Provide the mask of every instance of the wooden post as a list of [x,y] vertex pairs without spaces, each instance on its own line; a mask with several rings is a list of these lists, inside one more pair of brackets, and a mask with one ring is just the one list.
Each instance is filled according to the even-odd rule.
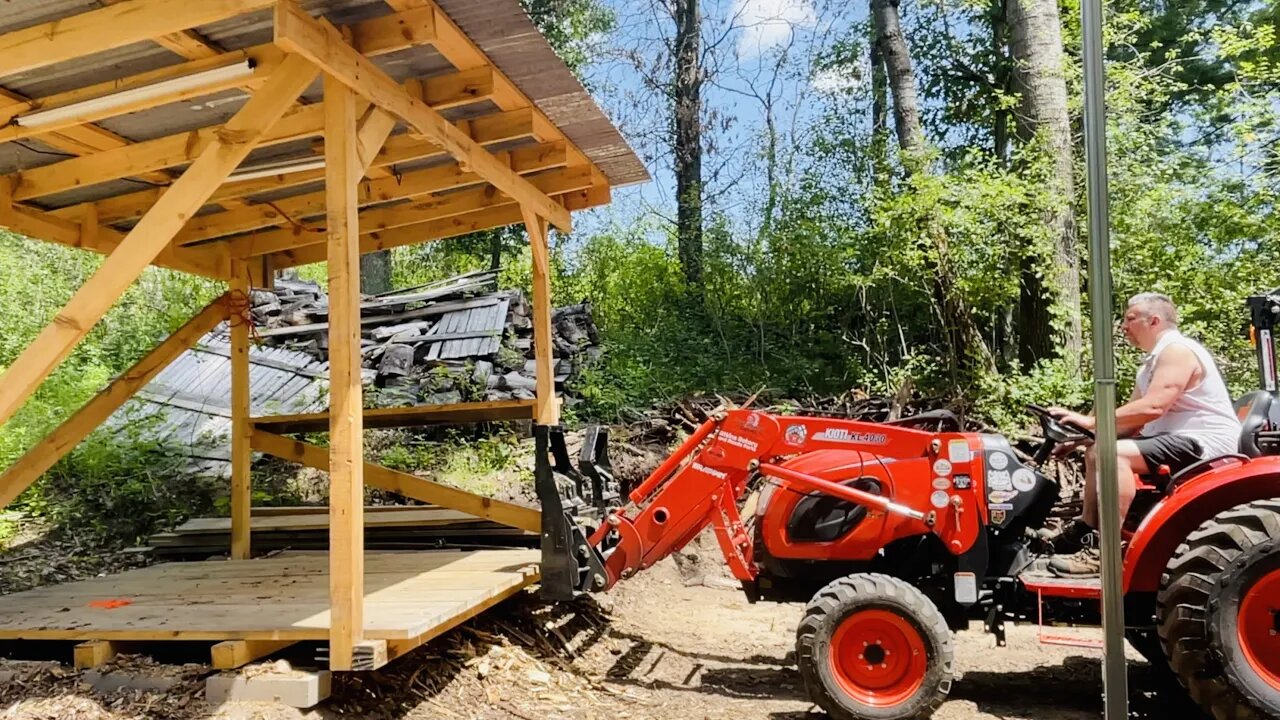
[[534,414],[535,422],[540,425],[556,425],[559,421],[559,406],[555,399],[553,347],[551,329],[548,229],[547,221],[522,204],[522,212],[531,248],[533,274],[532,279],[534,344],[536,369],[535,406]]
[[250,557],[251,476],[250,471],[252,426],[250,422],[251,410],[249,349],[251,314],[249,267],[244,259],[232,259],[229,287],[231,350],[230,356],[231,374],[231,410],[232,414],[231,435],[231,560],[244,560]]
[[357,184],[361,176],[357,146],[356,95],[327,73],[324,78],[327,233],[330,314],[329,341],[330,381],[330,629],[329,665],[331,670],[352,670],[354,649],[363,637],[363,484],[362,404],[359,301],[359,240]]

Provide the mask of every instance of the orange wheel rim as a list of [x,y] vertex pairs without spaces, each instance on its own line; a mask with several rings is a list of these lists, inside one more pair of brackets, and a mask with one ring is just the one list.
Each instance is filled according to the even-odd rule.
[[1244,591],[1239,608],[1237,623],[1238,644],[1245,659],[1254,672],[1273,688],[1280,692],[1280,568],[1265,574]]
[[902,616],[886,610],[870,609],[857,611],[844,618],[833,635],[829,654],[832,675],[843,692],[861,704],[877,707],[890,707],[903,703],[915,694],[923,684],[928,666],[927,647],[921,634],[912,623]]

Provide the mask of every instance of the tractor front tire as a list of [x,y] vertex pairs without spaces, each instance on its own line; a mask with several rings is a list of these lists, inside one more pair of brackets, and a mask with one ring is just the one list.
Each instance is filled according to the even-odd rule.
[[854,574],[829,583],[812,598],[797,631],[797,662],[810,698],[836,720],[922,720],[929,717],[948,696],[953,678],[953,640],[945,618],[932,601],[910,584],[884,574]]
[[1264,500],[1244,504],[1222,512],[1196,529],[1175,552],[1163,575],[1157,599],[1157,616],[1161,641],[1172,668],[1193,699],[1218,720],[1258,720],[1280,716],[1280,619],[1280,500]]

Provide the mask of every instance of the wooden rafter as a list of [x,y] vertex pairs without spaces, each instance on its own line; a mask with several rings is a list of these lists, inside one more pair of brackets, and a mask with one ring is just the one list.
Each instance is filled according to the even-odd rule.
[[[127,235],[110,227],[98,226],[95,232],[86,233],[84,223],[57,217],[41,211],[15,204],[4,219],[0,219],[0,225],[27,236],[69,246],[82,248],[105,254],[113,253]],[[229,254],[216,246],[186,248],[166,246],[152,260],[153,264],[211,278],[225,278]]]
[[428,105],[415,98],[358,50],[344,40],[340,31],[323,19],[317,20],[307,14],[291,0],[282,0],[276,6],[275,23],[276,43],[285,49],[308,58],[331,77],[339,80],[374,104],[401,118],[413,129],[427,136],[498,189],[514,198],[566,233],[572,228],[569,213],[528,182],[512,171]]
[[[435,49],[456,68],[465,69],[491,65],[489,58],[432,0],[386,0],[388,5],[399,12],[431,12],[434,18]],[[532,109],[536,136],[543,140],[564,139],[564,135],[551,119],[539,108],[530,106],[527,98],[505,74],[494,68],[494,103],[503,110]],[[608,185],[607,180],[574,143],[568,142],[569,166],[592,166],[597,185]]]
[[[45,97],[10,104],[0,109],[0,142],[39,136],[71,127],[179,101],[211,94],[238,87],[256,88],[270,76],[283,58],[283,53],[278,51],[249,54],[245,52],[226,53],[212,58],[168,67],[120,80],[113,80]],[[186,87],[133,100],[126,103],[92,107],[47,124],[31,127],[20,124],[27,113],[68,107],[91,100],[102,98],[166,81],[177,80],[197,74],[245,63],[253,63],[250,77],[230,77],[206,81],[191,87]]]
[[269,82],[227,123],[225,131],[199,155],[183,175],[129,233],[59,313],[0,377],[0,425],[8,420],[48,375],[101,318],[120,295],[165,248],[187,219],[205,203],[209,195],[248,154],[263,135],[315,77],[315,68],[299,58],[288,58]]
[[[99,152],[12,174],[15,200],[26,200],[71,189],[145,173],[187,163],[220,131],[216,126],[131,144],[122,141]],[[432,42],[434,37],[432,14],[428,11],[416,10],[374,19],[352,26],[352,42],[363,52],[373,57]],[[264,140],[277,143],[321,134],[322,111],[305,106],[292,112],[274,135]],[[233,58],[247,56],[267,59],[281,52],[270,44],[226,54]],[[188,63],[178,67],[201,67]],[[126,2],[108,9],[123,7]]]
[[[198,59],[215,56],[220,52],[217,48],[211,45],[194,30],[183,30],[157,36],[152,39],[155,43],[181,57],[192,59]],[[104,5],[120,4],[126,0],[102,0]]]
[[[486,186],[422,199],[412,203],[381,208],[370,208],[360,214],[360,232],[362,236],[408,226],[421,226],[427,223],[490,208],[518,204]],[[248,237],[233,251],[237,254],[257,255],[273,253],[288,248],[301,248],[318,244],[314,234],[292,228],[285,228]],[[567,168],[548,172],[531,179],[535,187],[551,195],[558,195],[590,187],[590,173],[582,168]]]
[[[84,203],[53,211],[49,214],[60,218],[73,219],[82,217],[89,205],[93,205],[101,223],[108,224],[141,216],[163,192],[163,188],[155,188],[112,197],[92,203]],[[528,111],[513,111],[478,117],[464,123],[474,140],[482,144],[498,144],[530,137],[532,133],[532,121]],[[323,179],[324,170],[312,170],[267,178],[225,183],[210,198],[211,203],[314,183]],[[375,155],[371,166],[383,168],[410,161],[446,155],[439,147],[404,135],[390,137]]]
[[[368,253],[408,245],[460,236],[522,222],[523,218],[519,204],[514,202],[492,208],[361,236],[360,253]],[[266,256],[273,268],[282,269],[319,262],[325,259],[323,246],[312,245],[283,251]],[[609,203],[610,194],[608,186],[595,186],[589,189],[558,196],[557,200],[570,210],[580,210]]]
[[215,22],[247,12],[271,6],[276,0],[201,0],[197,2],[174,2],[170,0],[129,0],[118,4],[0,35],[0,76],[11,75],[139,42],[197,26]]
[[[239,209],[205,215],[193,219],[174,241],[182,245],[205,242],[213,238],[296,222],[323,214],[325,205],[324,192],[313,192]],[[455,163],[407,172],[402,175],[360,183],[359,202],[362,207],[397,200],[413,199],[434,193],[479,184],[484,181],[473,173],[466,172]],[[563,166],[566,159],[562,144],[546,144],[522,148],[506,153],[511,167],[523,175]],[[263,254],[291,246],[287,240],[280,240],[284,245],[278,248],[270,243],[259,243],[248,237],[237,240],[233,255],[250,255]],[[362,222],[362,232],[369,232]],[[321,242],[323,238],[317,237],[314,242]]]

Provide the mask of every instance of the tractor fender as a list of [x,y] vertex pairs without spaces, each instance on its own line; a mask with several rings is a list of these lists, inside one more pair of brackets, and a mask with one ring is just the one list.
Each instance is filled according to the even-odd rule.
[[1262,457],[1210,471],[1191,479],[1155,505],[1132,536],[1124,561],[1124,587],[1126,592],[1157,592],[1162,573],[1177,548],[1195,529],[1221,512],[1241,504],[1260,499],[1280,498],[1280,457]]

